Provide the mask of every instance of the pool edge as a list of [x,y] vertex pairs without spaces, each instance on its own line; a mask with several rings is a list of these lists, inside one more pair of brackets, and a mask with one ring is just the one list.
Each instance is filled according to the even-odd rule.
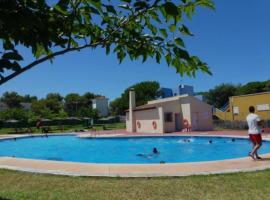
[[[147,177],[170,176],[179,176],[202,175],[217,174],[241,172],[247,172],[267,169],[270,168],[270,153],[261,155],[266,159],[262,161],[254,161],[247,157],[217,161],[196,162],[182,163],[151,164],[100,164],[72,162],[54,161],[38,160],[18,158],[8,157],[0,157],[0,168],[14,170],[36,173],[61,175],[76,176],[96,176],[119,177]],[[218,137],[248,138],[247,136],[227,135],[208,135],[186,134],[181,134],[181,136],[193,136]],[[75,135],[75,133],[70,133],[68,134],[56,134],[59,135]],[[270,138],[264,138],[264,140],[270,141]],[[165,135],[169,137],[173,135]],[[177,136],[180,136],[178,133]]]

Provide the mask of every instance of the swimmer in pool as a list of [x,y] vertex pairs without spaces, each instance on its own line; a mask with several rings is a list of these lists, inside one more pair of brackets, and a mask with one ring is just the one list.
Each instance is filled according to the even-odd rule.
[[155,146],[152,151],[153,152],[149,154],[145,154],[141,153],[135,155],[137,156],[147,158],[151,158],[152,156],[160,154],[160,153]]
[[152,151],[153,154],[159,154],[159,152],[155,146]]

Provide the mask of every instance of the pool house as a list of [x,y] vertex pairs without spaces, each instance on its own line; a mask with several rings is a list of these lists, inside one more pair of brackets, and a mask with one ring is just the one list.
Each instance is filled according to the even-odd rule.
[[185,95],[177,96],[161,99],[150,101],[145,105],[140,106],[136,107],[135,92],[132,88],[129,93],[129,108],[126,112],[126,128],[128,132],[151,133],[167,133],[183,131],[205,131],[213,129],[212,118],[212,111],[211,106],[193,96]]

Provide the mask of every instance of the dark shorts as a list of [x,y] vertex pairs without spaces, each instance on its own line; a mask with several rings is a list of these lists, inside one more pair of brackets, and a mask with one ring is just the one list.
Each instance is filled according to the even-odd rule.
[[261,144],[262,142],[262,138],[261,134],[249,134],[249,137],[252,142],[255,143]]

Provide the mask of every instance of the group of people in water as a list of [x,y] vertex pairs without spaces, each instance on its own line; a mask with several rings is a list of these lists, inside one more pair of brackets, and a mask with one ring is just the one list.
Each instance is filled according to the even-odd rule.
[[[152,150],[152,152],[148,154],[140,153],[135,155],[137,156],[145,158],[150,158],[152,157],[160,154],[160,150],[159,152],[158,150],[155,146]],[[183,139],[182,141],[186,143],[188,143],[192,141],[189,139]],[[211,140],[209,140],[208,143],[211,144],[214,142]],[[232,138],[231,141],[234,142],[235,142],[235,138]],[[161,161],[161,163],[166,163],[162,161]]]

